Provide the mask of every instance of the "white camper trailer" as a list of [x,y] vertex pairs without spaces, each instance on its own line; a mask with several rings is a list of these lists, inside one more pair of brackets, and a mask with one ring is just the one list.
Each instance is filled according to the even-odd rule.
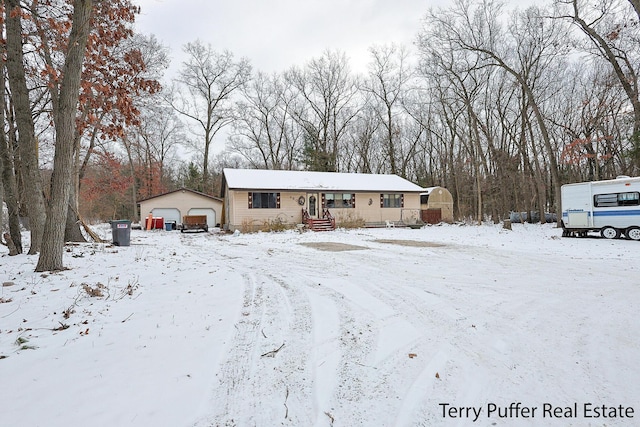
[[603,237],[611,239],[617,238],[624,234],[626,238],[636,241],[640,240],[640,177],[621,176],[615,179],[562,185],[561,190],[562,216],[563,237],[576,235],[585,237],[589,231],[599,231]]

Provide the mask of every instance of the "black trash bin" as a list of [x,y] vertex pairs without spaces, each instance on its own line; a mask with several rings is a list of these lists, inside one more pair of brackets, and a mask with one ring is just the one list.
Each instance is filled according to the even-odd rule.
[[111,222],[113,244],[117,246],[130,246],[131,220],[116,220]]

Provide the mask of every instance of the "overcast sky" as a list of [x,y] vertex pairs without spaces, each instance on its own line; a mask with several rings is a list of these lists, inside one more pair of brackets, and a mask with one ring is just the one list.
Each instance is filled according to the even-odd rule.
[[293,65],[302,66],[311,59],[318,57],[327,49],[336,49],[347,53],[353,71],[364,72],[369,58],[368,48],[372,46],[391,43],[404,44],[411,48],[420,27],[420,21],[429,8],[446,4],[446,0],[208,0],[136,0],[142,9],[136,24],[139,32],[146,34],[155,34],[160,41],[171,48],[172,68],[178,67],[183,60],[181,48],[185,43],[199,39],[219,51],[228,49],[238,57],[247,57],[255,69],[269,73],[284,71]]
[[[393,43],[402,44],[413,50],[413,44],[421,27],[421,20],[431,7],[447,6],[452,0],[134,0],[142,9],[136,20],[137,31],[144,34],[154,34],[160,42],[170,48],[172,64],[165,78],[173,78],[186,58],[182,52],[182,46],[197,39],[210,44],[217,51],[228,49],[238,58],[245,57],[249,59],[255,71],[274,73],[282,72],[293,66],[304,66],[309,60],[320,57],[326,49],[343,51],[349,59],[352,71],[364,74],[370,59],[369,48],[373,46]],[[537,0],[505,0],[509,6],[531,4]],[[220,148],[225,145],[221,143],[215,145]],[[217,138],[223,140],[224,134]]]

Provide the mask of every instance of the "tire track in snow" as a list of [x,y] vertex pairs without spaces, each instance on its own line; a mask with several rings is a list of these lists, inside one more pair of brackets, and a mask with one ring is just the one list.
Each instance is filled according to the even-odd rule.
[[[305,420],[315,419],[315,425],[326,425],[332,419],[365,420],[368,403],[365,391],[368,371],[375,368],[368,365],[374,339],[361,331],[361,323],[370,324],[370,315],[364,312],[341,293],[317,283],[306,275],[288,272],[284,278],[271,273],[264,276],[279,285],[286,308],[280,314],[286,313],[291,320],[288,328],[282,324],[280,329],[287,338],[287,345],[290,351],[283,352],[283,374],[289,387],[290,413],[303,410],[313,401],[313,411],[300,414]],[[344,410],[346,416],[341,417],[340,410]],[[348,425],[355,425],[350,420]],[[304,425],[312,424],[307,421]]]
[[[363,425],[372,423],[392,425],[396,417],[404,421],[419,418],[422,404],[437,385],[435,374],[445,368],[452,357],[457,357],[458,351],[449,344],[449,340],[462,341],[471,328],[471,323],[455,306],[455,301],[445,298],[419,284],[397,284],[394,279],[394,264],[372,263],[375,267],[364,274],[368,279],[354,278],[352,283],[359,291],[350,291],[352,304],[340,311],[346,313],[356,313],[358,309],[357,299],[366,299],[365,305],[377,307],[379,311],[365,321],[349,321],[349,316],[343,316],[341,323],[342,358],[340,380],[352,395],[341,395],[339,389],[336,397],[345,399],[351,397],[349,411],[356,411],[361,414],[350,421]],[[377,369],[374,374],[365,370],[349,379],[343,371],[354,371],[353,366],[349,369],[344,355],[352,351],[345,345],[345,329],[362,329],[363,323],[369,328],[364,333],[368,336],[370,344],[364,347],[363,358],[371,369]],[[350,284],[339,282],[332,285],[334,289],[334,303],[339,304],[345,297],[344,289]],[[402,254],[404,265],[410,265],[415,255],[417,265],[425,251],[407,251]],[[380,347],[386,348],[385,353],[374,357],[377,340],[381,340]],[[412,382],[399,382],[395,378],[407,378],[406,372],[411,372]],[[383,403],[374,408],[367,405],[370,400]],[[413,332],[404,337],[396,337],[412,327]],[[366,378],[364,387],[358,387],[359,378]],[[343,257],[333,268],[340,270]],[[345,264],[345,272],[354,260],[350,259]],[[408,358],[412,351],[418,356],[413,359]],[[369,258],[376,255],[368,252],[365,256]],[[360,370],[364,364],[360,363],[355,367]],[[346,415],[338,412],[336,418]]]
[[[371,322],[371,334],[375,341],[372,346],[373,354],[369,362],[377,371],[377,375],[369,375],[364,400],[380,402],[378,406],[364,410],[367,422],[362,424],[379,423],[386,425],[411,425],[406,422],[414,419],[424,400],[427,391],[432,391],[436,380],[435,373],[443,369],[452,351],[446,337],[437,329],[437,325],[452,322],[456,313],[436,296],[431,294],[429,304],[425,304],[423,299],[419,298],[411,287],[407,290],[394,281],[394,275],[387,273],[384,265],[379,264],[366,276],[378,279],[361,285],[368,294],[381,305],[388,306],[388,312],[380,311],[380,315]],[[414,378],[412,382],[402,382],[397,379]],[[408,355],[415,354],[415,358]]]
[[[313,314],[313,341],[312,356],[310,361],[314,381],[315,413],[316,425],[325,425],[332,419],[343,425],[385,425],[381,420],[371,416],[371,378],[385,375],[373,365],[377,334],[375,330],[378,314],[366,309],[357,299],[373,300],[360,285],[352,285],[344,281],[328,284],[323,278],[317,281],[309,279],[313,274],[313,267],[308,275],[303,273],[307,266],[303,266],[302,273],[288,274],[287,279],[305,289],[311,304],[311,310]],[[383,302],[367,301],[385,313],[390,314]]]
[[[395,409],[397,417],[393,425],[409,425],[425,421],[438,412],[439,401],[478,402],[487,394],[485,390],[475,387],[468,387],[462,395],[447,399],[452,393],[447,380],[451,375],[459,374],[459,368],[480,359],[500,359],[500,346],[495,345],[496,338],[475,326],[472,296],[468,295],[467,284],[450,284],[440,275],[418,268],[415,282],[396,286],[383,286],[384,280],[380,280],[371,286],[371,293],[390,305],[401,319],[421,332],[415,340],[391,348],[387,357],[380,361],[378,366],[389,374],[385,378],[387,389],[396,389],[401,395],[401,404]],[[443,258],[458,257],[456,263],[467,262],[448,248],[444,248],[429,259],[433,265]],[[421,259],[423,250],[404,251],[403,256],[408,264]],[[404,384],[393,379],[413,377],[413,382]],[[459,286],[459,292],[448,292],[444,287]],[[416,355],[410,363],[407,359],[408,351]],[[440,269],[438,274],[448,274],[446,269]],[[482,372],[472,372],[476,376],[483,376]],[[436,417],[430,421],[443,421]],[[384,384],[379,384],[377,388],[384,388]],[[408,377],[405,372],[412,372]]]
[[213,403],[213,411],[202,421],[195,425],[241,425],[250,419],[242,419],[240,413],[242,396],[251,394],[258,385],[253,377],[253,370],[257,363],[259,349],[256,345],[260,334],[260,329],[264,316],[265,308],[263,302],[262,289],[251,276],[243,274],[242,279],[244,290],[242,310],[239,318],[235,325],[236,330],[232,343],[228,346],[229,354],[226,360],[222,362],[218,374],[218,383],[214,391]]
[[340,331],[339,309],[329,296],[325,295],[321,292],[314,292],[310,289],[306,289],[310,304],[312,317],[312,347],[310,353],[310,361],[313,385],[315,425],[327,425],[328,416],[331,412],[333,397],[337,384],[336,378],[342,353],[337,341]]
[[286,282],[271,274],[260,274],[240,265],[231,265],[230,269],[240,273],[243,277],[244,301],[228,357],[221,365],[213,392],[209,413],[198,422],[195,426],[224,425],[265,425],[261,420],[283,419],[283,423],[295,425],[310,425],[312,414],[308,402],[312,393],[309,373],[306,367],[306,360],[309,353],[311,320],[304,294],[294,289]]
[[[305,291],[307,298],[288,300],[293,307],[306,300],[312,314],[311,352],[303,368],[313,380],[310,402],[317,402],[313,412],[316,425],[328,425],[325,410],[334,416],[336,425],[391,425],[404,421],[424,425],[442,424],[437,402],[446,401],[474,404],[484,396],[511,398],[500,393],[500,384],[513,391],[532,373],[527,367],[541,365],[534,361],[543,333],[531,331],[531,326],[539,326],[542,312],[551,314],[562,307],[552,300],[558,284],[535,283],[536,270],[550,265],[557,270],[560,262],[543,254],[508,253],[499,249],[456,245],[435,249],[395,248],[396,260],[376,255],[377,251],[388,250],[391,245],[371,245],[372,251],[340,253],[337,257],[314,256],[306,249],[296,251],[282,246],[277,240],[265,249],[279,267],[279,272],[272,275],[293,289]],[[348,289],[339,289],[345,282],[324,280],[337,274],[381,307],[385,303],[393,314],[364,312]],[[415,340],[397,340],[382,353],[374,356],[377,340],[393,339],[392,332],[400,332],[404,326],[417,328],[423,334]],[[236,267],[235,257],[240,259],[243,241],[229,241],[220,256]],[[416,276],[416,283],[394,283],[394,271],[408,277],[407,270]],[[524,350],[513,347],[523,330],[533,339]],[[347,331],[362,331],[370,345],[350,341]],[[369,266],[365,271],[358,267],[364,278],[349,276],[350,265],[361,263]],[[273,267],[259,258],[244,261],[254,265],[254,271]],[[524,265],[513,261],[524,256],[530,258],[525,271],[515,271],[513,265]],[[579,260],[565,267],[573,271],[585,270],[586,263]],[[328,324],[317,325],[317,319],[325,316],[332,318]],[[489,372],[502,372],[505,378],[487,377]],[[465,268],[460,275],[460,266],[476,263],[476,270]],[[411,348],[419,356],[408,359],[406,348]],[[319,375],[336,373],[335,378],[319,380]],[[293,354],[303,354],[305,346],[301,345]],[[458,385],[466,381],[471,385],[463,390]],[[555,330],[542,323],[551,336]],[[477,296],[483,304],[479,308],[475,302]],[[563,307],[577,313],[584,310]],[[508,363],[518,363],[522,367],[515,368]],[[434,370],[441,374],[436,380]],[[359,364],[372,366],[369,370]],[[569,341],[581,338],[568,337]]]
[[309,274],[287,272],[286,276],[279,277],[274,274],[267,275],[274,281],[279,284],[294,318],[289,337],[295,349],[288,367],[289,372],[303,369],[307,379],[303,393],[296,393],[308,398],[299,402],[300,407],[309,406],[309,398],[313,403],[312,413],[307,414],[318,425],[328,425],[332,418],[339,419],[339,414],[335,413],[336,402],[347,402],[356,419],[364,417],[350,403],[360,400],[363,395],[361,378],[367,375],[357,373],[363,368],[369,346],[361,345],[362,338],[357,332],[356,319],[349,313],[353,313],[355,308],[349,304],[343,295],[312,280],[314,271]]
[[[474,263],[479,258],[485,265],[480,268],[480,274],[465,281],[457,274],[457,282],[450,285],[457,291],[447,294],[448,304],[456,304],[464,314],[453,319],[461,328],[450,328],[446,333],[451,344],[450,358],[440,365],[446,368],[445,374],[439,369],[442,381],[434,383],[433,372],[420,375],[408,393],[396,425],[403,425],[411,420],[406,414],[414,412],[413,420],[424,425],[444,424],[442,417],[433,415],[439,412],[438,402],[445,401],[476,405],[485,403],[486,396],[500,397],[502,388],[513,389],[513,384],[523,384],[530,380],[532,373],[527,367],[542,363],[548,369],[542,369],[545,375],[553,378],[554,361],[540,361],[539,353],[544,352],[546,337],[562,336],[561,345],[568,350],[585,346],[573,342],[580,341],[580,337],[566,336],[561,325],[556,325],[540,313],[553,313],[568,309],[564,307],[555,307],[554,296],[557,284],[535,282],[540,266],[547,266],[551,263],[564,266],[560,260],[549,260],[546,256],[538,254],[531,257],[530,271],[514,270],[513,265],[523,265],[515,259],[524,255],[480,248],[465,247],[458,251],[443,250],[443,255],[453,266],[466,263]],[[478,311],[474,303],[474,295],[485,296],[488,289],[495,291],[494,308],[488,313]],[[425,392],[429,389],[418,385],[426,379],[434,384],[431,397],[424,400],[421,406],[417,401],[407,406],[416,390]],[[515,348],[524,330],[533,337],[524,352]],[[470,384],[469,388],[453,390],[447,377],[455,381],[456,377],[466,379]],[[574,391],[567,390],[567,400],[581,400]],[[580,271],[584,266],[571,265],[564,268]],[[489,375],[497,370],[505,373],[499,378]],[[418,290],[415,286],[407,286],[404,290],[410,292]],[[475,323],[474,319],[483,318],[482,324]],[[516,397],[504,396],[505,402]],[[593,383],[601,383],[605,381],[599,380]],[[596,328],[583,328],[588,331]]]
[[[316,423],[322,423],[324,412],[332,414],[336,421],[352,425],[393,424],[396,419],[418,419],[421,403],[428,402],[428,396],[421,394],[426,388],[419,383],[427,378],[431,388],[435,387],[435,372],[441,371],[456,350],[447,344],[452,335],[465,335],[469,320],[458,312],[457,301],[441,289],[412,284],[398,284],[395,280],[395,267],[410,268],[412,264],[420,266],[426,257],[434,257],[433,250],[401,250],[402,263],[385,262],[375,263],[362,277],[349,277],[348,273],[341,280],[327,280],[320,278],[321,285],[309,278],[319,276],[319,271],[349,271],[349,266],[363,258],[375,257],[375,251],[346,253],[337,258],[310,263],[307,257],[287,254],[288,260],[296,265],[295,272],[286,272],[286,283],[295,283],[296,287],[305,286],[311,300],[320,299],[319,304],[332,306],[331,312],[338,317],[338,325],[334,327],[334,356],[330,359],[325,358],[318,364],[329,361],[331,367],[321,366],[315,371],[325,373],[336,372],[334,381],[316,381],[315,391],[323,394],[323,399],[317,396]],[[387,348],[384,357],[375,354],[378,341],[392,338],[394,343],[385,342],[380,345]],[[396,338],[394,334],[401,335],[404,327],[424,332],[407,337]],[[443,279],[434,275],[430,278],[442,286]],[[331,399],[325,398],[331,385],[334,389]],[[409,351],[415,351],[419,356],[414,359],[409,359]],[[419,378],[403,383],[395,378]],[[321,410],[327,403],[331,402],[328,412]],[[316,300],[315,312],[323,311]],[[369,402],[378,400],[379,404],[372,408]],[[416,278],[425,270],[418,268]],[[373,313],[364,307],[376,307]],[[319,329],[314,320],[314,329]]]
[[309,300],[303,289],[298,288],[298,283],[290,280],[290,276],[286,274],[286,279],[274,273],[265,273],[265,279],[274,286],[274,297],[278,299],[281,305],[279,310],[271,314],[273,318],[286,318],[288,322],[277,324],[275,329],[283,342],[286,341],[286,346],[278,356],[277,376],[288,391],[287,408],[287,421],[296,421],[304,425],[310,425],[314,415],[309,402],[316,399],[313,387],[314,377],[309,361],[312,350],[313,342],[312,328],[313,322]]

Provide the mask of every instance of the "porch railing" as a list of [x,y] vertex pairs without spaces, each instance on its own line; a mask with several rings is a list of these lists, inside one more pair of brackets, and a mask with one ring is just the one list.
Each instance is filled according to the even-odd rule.
[[324,222],[329,221],[332,229],[335,229],[335,219],[328,209],[323,209],[322,212],[321,219],[313,219],[305,208],[302,208],[302,223],[306,225],[309,228],[314,229],[320,222]]
[[327,208],[323,208],[323,212],[322,217],[324,219],[329,219],[331,222],[332,228],[335,229],[335,219]]

